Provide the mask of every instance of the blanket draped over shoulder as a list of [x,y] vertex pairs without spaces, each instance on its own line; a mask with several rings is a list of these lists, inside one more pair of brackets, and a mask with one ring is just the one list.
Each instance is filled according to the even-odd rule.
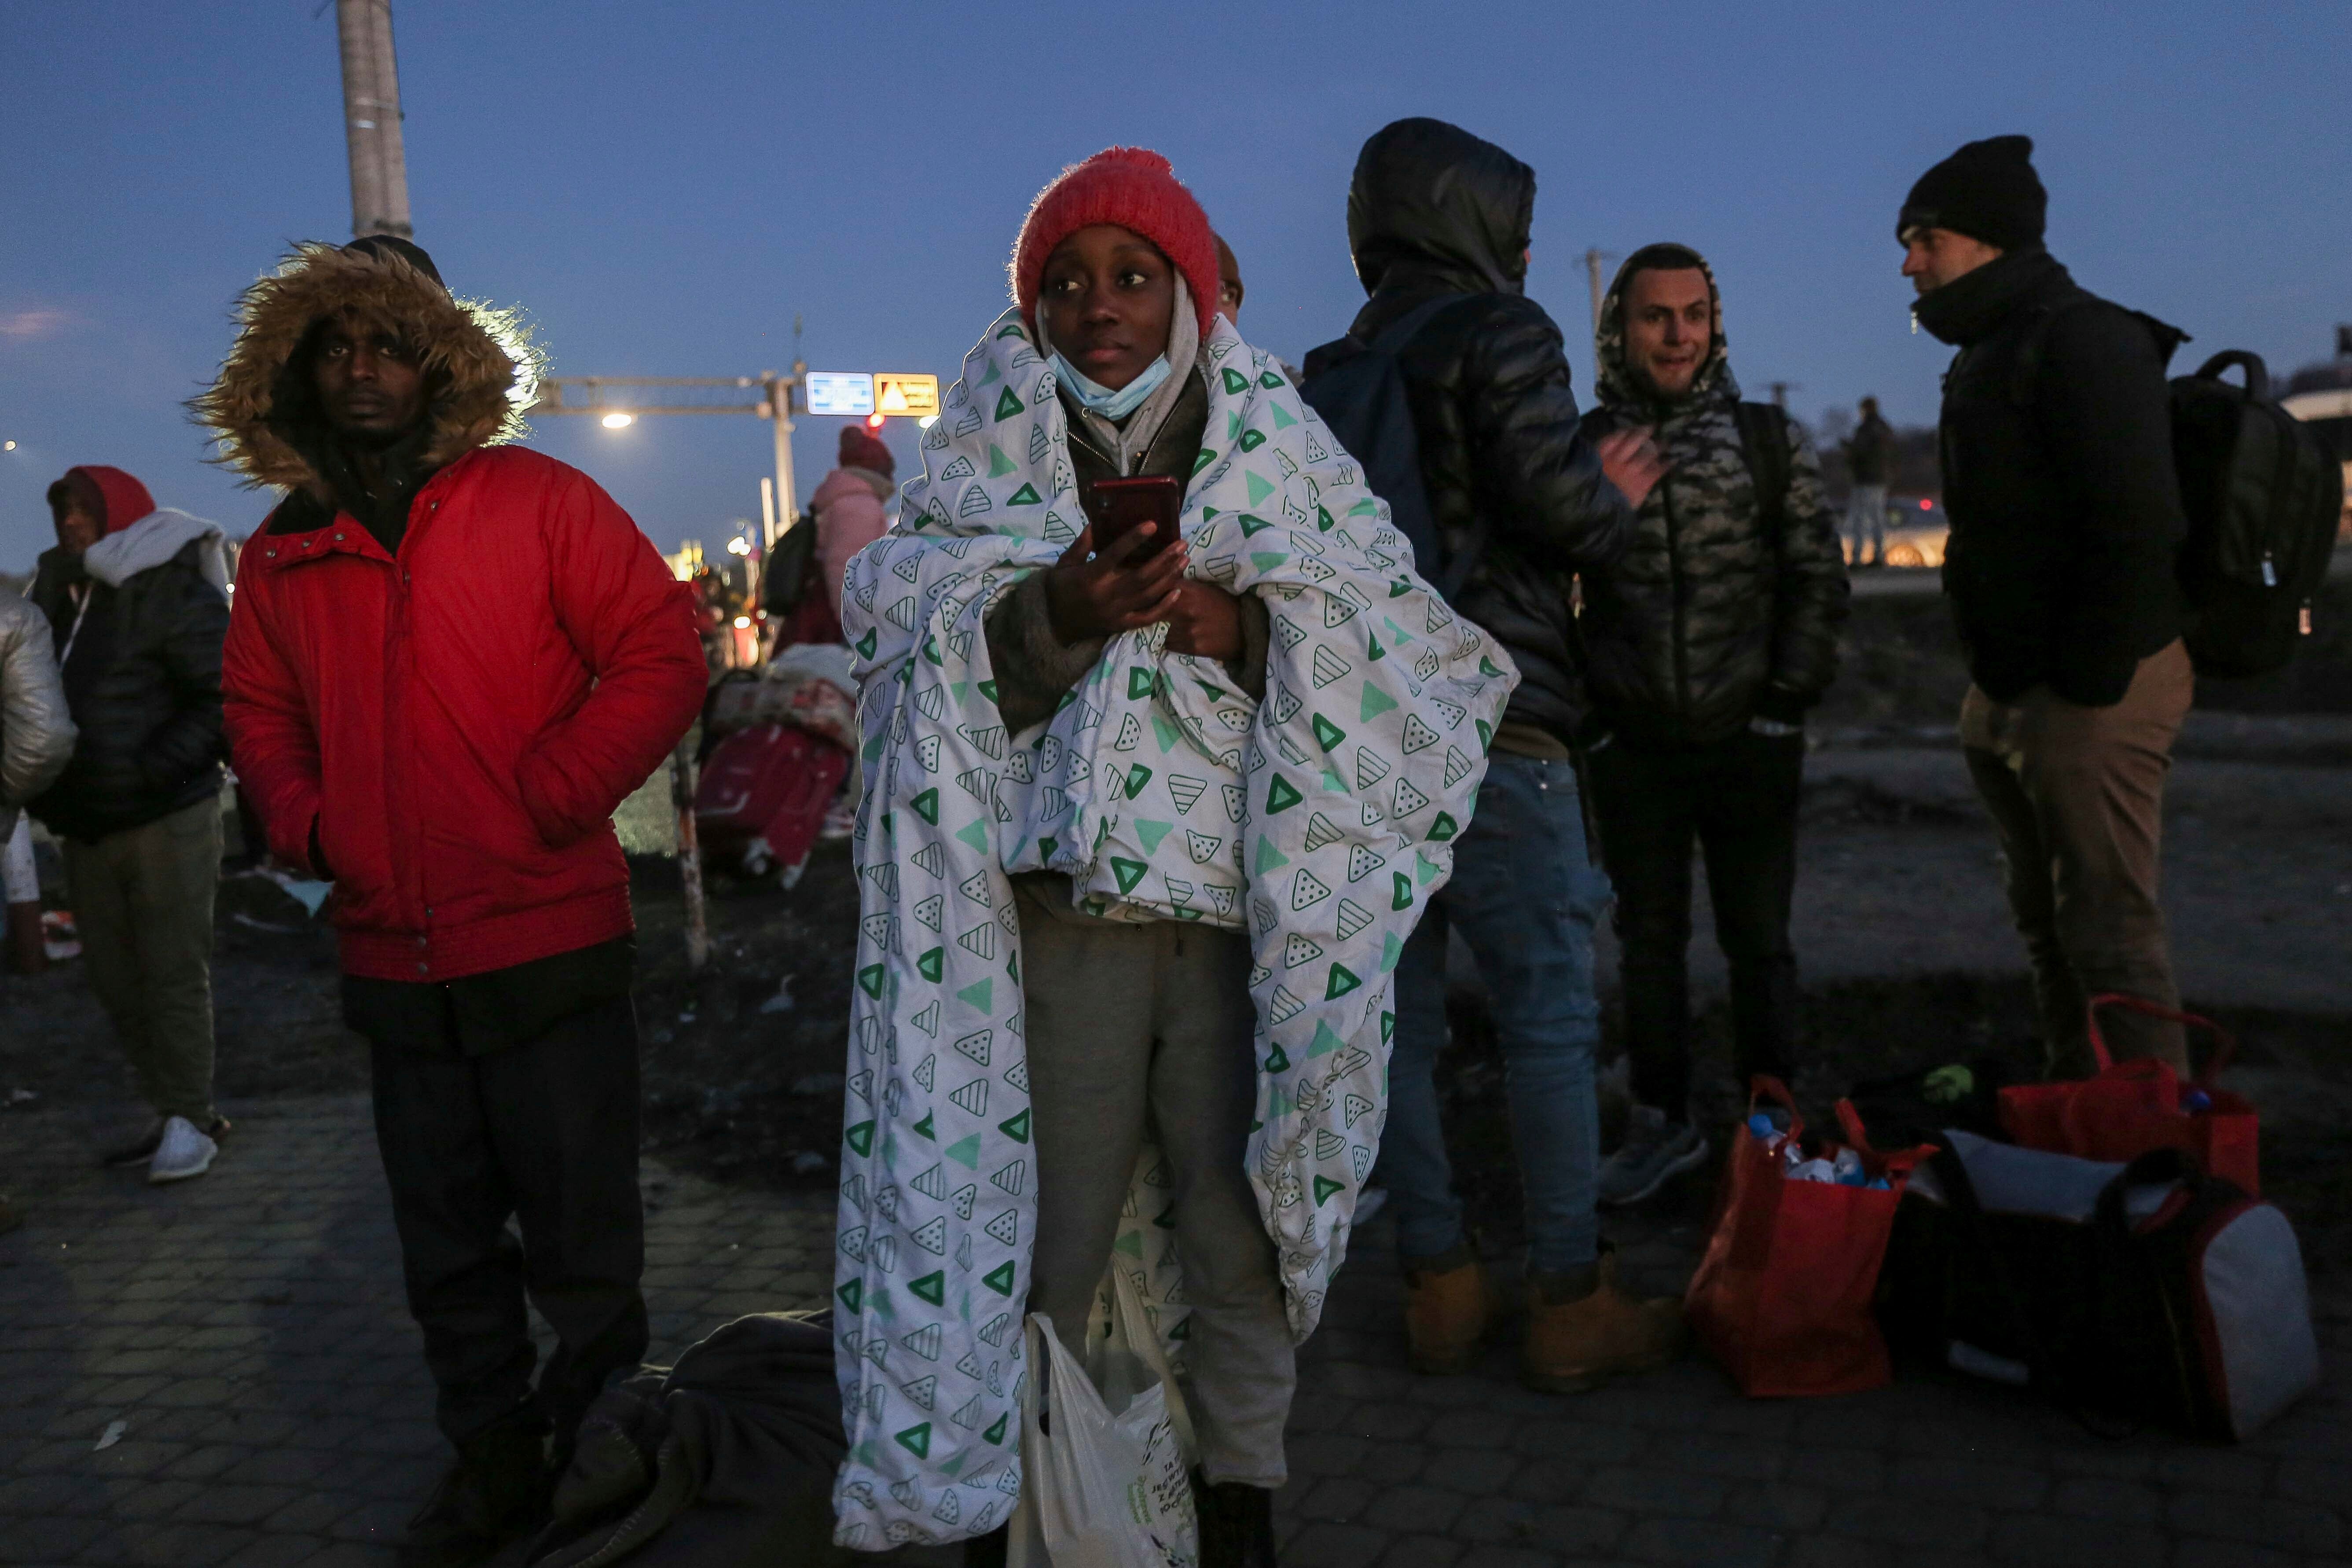
[[[851,563],[843,620],[856,651],[866,787],[853,842],[863,905],[848,1054],[835,1324],[850,1452],[835,1489],[839,1543],[871,1550],[978,1536],[1006,1517],[1021,1486],[1017,1410],[1036,1184],[1023,1026],[1021,935],[1008,876],[1044,868],[1068,874],[1079,906],[1105,920],[1196,921],[1248,934],[1259,1068],[1247,1169],[1279,1261],[1294,1336],[1314,1329],[1384,1121],[1393,967],[1425,901],[1451,873],[1451,842],[1468,822],[1493,723],[1517,677],[1507,656],[1430,589],[1361,473],[1269,356],[1248,348],[1221,317],[1202,355],[1210,413],[1180,520],[1197,576],[1266,601],[1271,625],[1265,701],[1247,697],[1217,661],[1168,653],[1166,624],[1119,636],[1045,725],[1011,735],[997,710],[983,616],[1023,575],[1053,563],[1084,525],[1055,377],[1016,311],[1007,311],[969,355],[924,446],[925,474],[907,484],[899,523]],[[1159,1154],[1145,1150],[1113,1260],[1136,1274],[1162,1339],[1181,1356],[1186,1310]]]

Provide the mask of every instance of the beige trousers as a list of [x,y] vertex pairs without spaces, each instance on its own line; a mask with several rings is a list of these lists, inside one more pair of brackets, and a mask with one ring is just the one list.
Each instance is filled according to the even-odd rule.
[[1186,922],[1119,923],[1079,916],[1068,904],[1067,879],[1034,874],[1014,879],[1021,923],[1024,1025],[1038,1180],[1030,1310],[1048,1314],[1065,1345],[1082,1357],[1087,1320],[1104,1276],[1147,1129],[1166,1158],[1175,1194],[1175,1234],[1191,1311],[1187,1387],[1207,1480],[1277,1488],[1286,1479],[1284,1432],[1297,1376],[1278,1262],[1244,1169],[1256,1090],[1249,944],[1241,934]]
[[208,799],[145,825],[109,835],[94,843],[63,840],[64,860],[89,985],[110,1017],[143,1095],[158,1116],[183,1115],[202,1130],[212,1121],[215,1038],[209,965],[213,947],[215,902],[223,850],[222,814],[218,800]]
[[[1997,703],[1972,686],[1963,703],[1958,729],[1971,776],[1993,820],[2005,866],[2008,900],[2028,953],[2051,1075],[2084,1077],[2092,1068],[2085,1031],[2085,1005],[2090,995],[2118,991],[2177,1010],[2179,1002],[2158,893],[2162,789],[2173,743],[2194,694],[2189,654],[2179,641],[2142,660],[2122,700],[2107,708],[2080,707],[2037,685],[2011,703]],[[2116,1058],[2158,1057],[2185,1070],[2188,1059],[2180,1026],[2112,1009],[2100,1019],[2103,1035]]]

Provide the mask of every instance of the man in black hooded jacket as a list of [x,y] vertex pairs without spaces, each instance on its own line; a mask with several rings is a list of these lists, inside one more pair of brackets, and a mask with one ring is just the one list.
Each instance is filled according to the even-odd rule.
[[1671,1357],[1679,1342],[1679,1310],[1622,1293],[1597,1227],[1592,928],[1609,896],[1607,879],[1589,860],[1570,748],[1581,710],[1570,588],[1573,574],[1606,565],[1624,550],[1636,507],[1662,472],[1646,431],[1622,430],[1600,446],[1581,437],[1560,330],[1525,291],[1535,173],[1507,153],[1442,121],[1408,118],[1376,132],[1360,153],[1349,199],[1349,237],[1359,277],[1370,297],[1343,342],[1309,355],[1307,375],[1369,343],[1424,304],[1454,297],[1425,319],[1400,353],[1427,500],[1447,559],[1417,563],[1433,580],[1468,566],[1451,603],[1509,648],[1522,677],[1494,737],[1473,823],[1454,847],[1455,874],[1432,904],[1398,965],[1395,1041],[1382,1167],[1398,1220],[1412,1365],[1436,1373],[1466,1368],[1497,1314],[1454,1195],[1431,1073],[1445,1037],[1444,963],[1449,928],[1460,928],[1488,985],[1507,1069],[1530,1242],[1522,1376],[1536,1388],[1570,1393]]
[[[2050,1070],[2069,1075],[2087,1068],[2086,998],[2114,991],[2176,1010],[2178,998],[2157,891],[2162,785],[2173,741],[2194,693],[2174,563],[2187,529],[2171,449],[2166,363],[2183,333],[2084,291],[2042,246],[2046,197],[2023,136],[2002,136],[1965,145],[1915,184],[1896,222],[1919,324],[1959,351],[1946,374],[1939,444],[1951,533],[1943,574],[1973,680],[1959,720],[1965,757],[2001,841],[2013,917],[2027,942]],[[2156,1056],[2186,1067],[2179,1025],[2123,1012],[2105,1032],[2117,1056]]]

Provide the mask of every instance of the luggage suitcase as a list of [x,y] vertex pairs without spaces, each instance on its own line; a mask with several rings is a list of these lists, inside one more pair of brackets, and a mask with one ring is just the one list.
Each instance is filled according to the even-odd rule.
[[851,759],[844,750],[807,730],[770,721],[738,731],[719,742],[704,766],[695,798],[698,838],[706,863],[757,877],[782,867],[788,885],[798,874],[818,836],[827,806],[846,775]]

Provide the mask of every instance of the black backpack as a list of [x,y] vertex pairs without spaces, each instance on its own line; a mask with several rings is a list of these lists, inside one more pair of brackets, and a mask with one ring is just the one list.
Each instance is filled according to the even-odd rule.
[[[2238,679],[2271,673],[2288,664],[2301,637],[2311,632],[2311,598],[2327,575],[2343,504],[2343,468],[2317,432],[2283,409],[2271,396],[2267,370],[2258,354],[2227,350],[2170,383],[2171,439],[2188,531],[2178,562],[2178,576],[2189,610],[2183,638],[2198,674]],[[2049,327],[2080,299],[2048,311],[2019,351],[2011,382],[2011,399],[2028,407]],[[2232,365],[2244,372],[2242,388],[2221,379]]]
[[[2180,560],[2180,578],[2192,610],[2184,638],[2200,673],[2237,679],[2268,673],[2287,665],[2302,635],[2309,635],[2311,599],[2327,574],[2342,510],[2343,468],[2316,432],[2272,400],[2264,362],[2250,352],[2230,350],[2170,384],[2174,456],[2190,530]],[[2220,378],[2233,364],[2243,370],[2244,386],[2232,386]]]
[[814,514],[803,514],[778,537],[766,555],[761,574],[761,606],[771,617],[781,618],[797,609],[805,595],[812,563],[816,559],[817,528]]
[[1445,307],[1471,296],[1443,295],[1417,306],[1367,345],[1349,336],[1314,351],[1325,363],[1299,389],[1302,397],[1322,419],[1345,449],[1363,466],[1368,489],[1390,506],[1392,524],[1412,547],[1415,567],[1449,601],[1466,579],[1479,552],[1475,546],[1449,552],[1431,511],[1422,473],[1417,430],[1398,357],[1415,334]]

